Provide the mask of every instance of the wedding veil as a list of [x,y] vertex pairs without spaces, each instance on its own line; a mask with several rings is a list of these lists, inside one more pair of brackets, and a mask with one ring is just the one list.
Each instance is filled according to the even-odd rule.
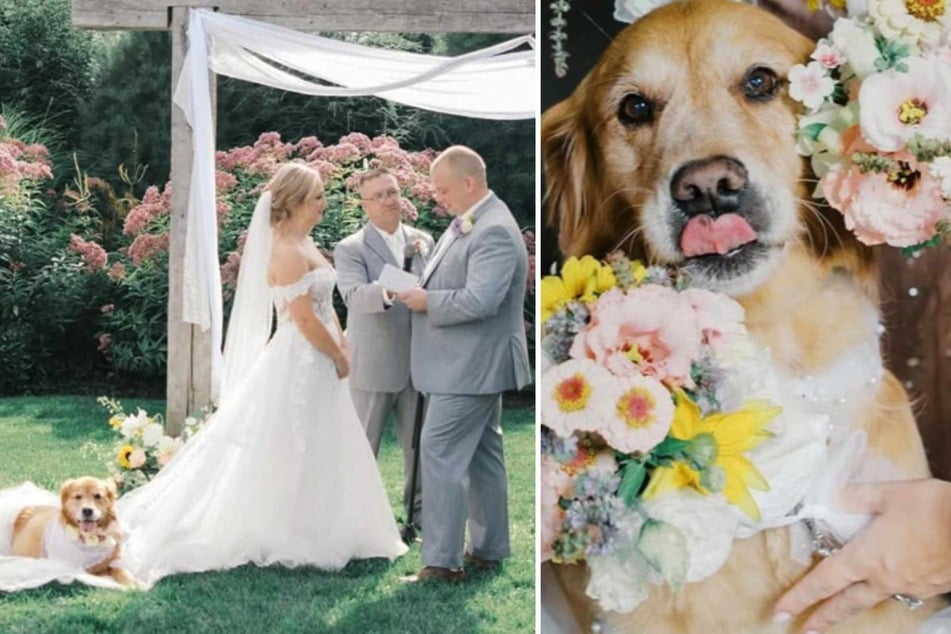
[[267,276],[272,244],[272,233],[270,220],[272,195],[270,191],[265,191],[258,200],[250,223],[241,260],[235,297],[230,317],[225,341],[222,379],[218,402],[223,403],[247,375],[254,362],[263,350],[271,333],[273,314],[270,289]]

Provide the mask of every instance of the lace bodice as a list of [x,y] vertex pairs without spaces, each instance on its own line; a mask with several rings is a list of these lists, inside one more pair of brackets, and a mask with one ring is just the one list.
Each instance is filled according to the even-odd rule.
[[315,314],[323,323],[331,323],[333,319],[333,310],[332,293],[336,280],[335,270],[328,264],[311,270],[303,275],[298,281],[286,286],[271,286],[272,300],[274,304],[279,322],[287,321],[289,317],[288,312],[288,304],[301,295],[310,293]]

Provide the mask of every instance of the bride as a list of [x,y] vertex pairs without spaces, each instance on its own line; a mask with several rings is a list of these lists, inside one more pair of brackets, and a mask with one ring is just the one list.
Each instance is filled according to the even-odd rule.
[[[319,174],[303,164],[286,164],[276,172],[256,206],[248,233],[225,349],[225,362],[220,409],[152,481],[118,499],[118,514],[125,533],[121,563],[146,588],[168,574],[226,569],[248,563],[340,569],[351,559],[378,557],[395,558],[405,552],[370,446],[353,407],[345,378],[349,372],[349,351],[331,302],[336,273],[308,236],[327,206]],[[276,309],[277,327],[271,338],[271,319]]]

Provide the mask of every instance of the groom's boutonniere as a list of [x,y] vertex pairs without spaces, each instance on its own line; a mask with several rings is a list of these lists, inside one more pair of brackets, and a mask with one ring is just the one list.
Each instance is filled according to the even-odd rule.
[[472,218],[472,212],[468,212],[455,218],[450,225],[452,230],[457,238],[466,235],[472,231],[474,222]]

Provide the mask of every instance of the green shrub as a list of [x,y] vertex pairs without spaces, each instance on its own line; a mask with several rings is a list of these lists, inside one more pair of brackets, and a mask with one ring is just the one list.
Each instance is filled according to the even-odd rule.
[[26,143],[23,138],[29,135],[17,129],[21,119],[0,117],[0,298],[0,359],[0,392],[9,393],[33,389],[66,372],[81,372],[102,362],[93,335],[99,320],[99,307],[111,298],[114,289],[102,272],[107,255],[102,248],[75,235],[91,226],[92,219],[70,208],[52,192],[42,188],[52,175],[45,146],[40,143]]

